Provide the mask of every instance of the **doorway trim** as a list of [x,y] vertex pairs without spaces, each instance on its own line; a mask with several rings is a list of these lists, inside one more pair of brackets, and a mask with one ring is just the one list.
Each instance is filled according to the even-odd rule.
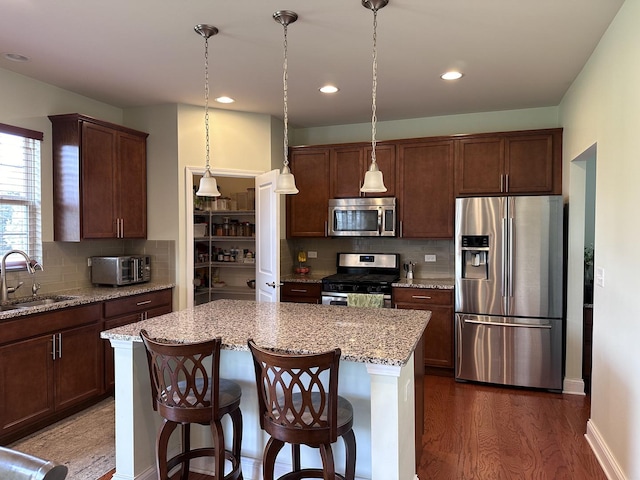
[[[205,167],[199,167],[185,166],[185,208],[186,212],[185,219],[185,254],[184,259],[185,265],[184,276],[184,284],[186,288],[186,303],[188,309],[194,306],[193,283],[194,255],[193,228],[193,217],[194,213],[193,196],[193,180],[196,175],[203,175],[205,171]],[[211,169],[212,175],[218,177],[250,178],[254,178],[266,172],[251,170],[247,170],[221,169]]]

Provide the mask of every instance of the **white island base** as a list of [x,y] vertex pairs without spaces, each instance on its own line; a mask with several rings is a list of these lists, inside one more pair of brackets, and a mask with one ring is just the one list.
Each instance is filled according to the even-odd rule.
[[[340,393],[354,405],[354,428],[357,445],[356,476],[358,480],[411,480],[415,478],[414,372],[412,359],[403,367],[360,363],[343,361],[340,366]],[[116,469],[113,480],[156,480],[155,453],[155,439],[162,418],[153,411],[145,351],[142,343],[111,339],[115,351]],[[244,480],[262,480],[262,452],[268,437],[260,430],[257,415],[257,403],[255,380],[250,352],[224,350],[221,357],[221,375],[238,381],[242,388],[241,408],[243,417],[242,465]],[[343,470],[344,452],[340,439],[333,448],[338,472]],[[317,451],[303,451],[303,465],[321,465]],[[289,467],[289,449],[284,448],[278,460],[284,463],[276,473],[283,474]],[[201,434],[206,438],[206,430]]]

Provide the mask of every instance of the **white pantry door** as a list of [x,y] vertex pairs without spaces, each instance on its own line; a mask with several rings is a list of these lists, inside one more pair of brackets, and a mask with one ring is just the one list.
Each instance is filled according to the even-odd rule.
[[280,195],[275,193],[276,180],[279,174],[279,170],[273,170],[256,177],[255,183],[256,187],[256,257],[256,300],[260,302],[278,302],[280,295],[280,240],[279,236],[280,230]]

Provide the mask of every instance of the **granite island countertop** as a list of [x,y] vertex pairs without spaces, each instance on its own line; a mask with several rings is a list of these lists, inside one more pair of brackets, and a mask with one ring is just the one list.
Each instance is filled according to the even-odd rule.
[[263,303],[252,301],[223,299],[102,332],[100,337],[108,339],[141,342],[139,331],[144,328],[153,337],[184,343],[202,341],[221,336],[223,349],[248,351],[247,340],[251,337],[261,346],[291,353],[317,353],[340,347],[342,352],[342,359],[348,361],[396,366],[403,366],[408,362],[430,319],[431,311],[364,308],[347,308],[336,306],[284,303]]
[[7,319],[66,308],[109,300],[156,291],[168,289],[175,287],[175,283],[159,282],[149,282],[126,286],[114,287],[107,286],[82,288],[60,291],[53,293],[14,298],[2,303],[3,306],[8,305],[13,305],[25,302],[49,298],[65,298],[54,303],[25,308],[0,311],[0,321]]

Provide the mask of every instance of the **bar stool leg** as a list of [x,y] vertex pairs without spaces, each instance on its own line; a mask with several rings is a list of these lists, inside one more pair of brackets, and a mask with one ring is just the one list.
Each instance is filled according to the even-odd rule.
[[188,480],[189,474],[190,460],[188,456],[188,452],[190,452],[190,424],[182,424],[182,442],[183,448],[182,450],[185,455],[185,459],[182,463],[181,470],[181,480]]
[[343,435],[343,439],[345,447],[346,459],[345,476],[345,480],[354,480],[355,476],[356,452],[356,441],[354,432],[351,430]]
[[158,474],[158,480],[168,480],[167,450],[168,448],[168,441],[171,435],[178,425],[174,422],[164,420],[161,428],[158,433],[156,444],[156,462]]
[[323,465],[323,470],[324,480],[335,480],[335,470],[334,459],[331,444],[322,444],[319,448],[322,461]]
[[232,451],[233,455],[237,460],[240,464],[241,456],[241,447],[243,426],[243,422],[241,410],[237,409],[229,413],[232,421]]
[[210,424],[210,428],[215,450],[214,471],[214,475],[216,479],[223,479],[224,475],[225,455],[224,433],[220,421],[212,421]]
[[272,437],[270,437],[265,448],[263,462],[263,480],[274,480],[274,473],[275,461],[278,454],[284,445],[284,441],[277,440]]
[[300,445],[298,444],[293,444],[291,445],[292,449],[292,460],[293,472],[297,472],[301,470],[300,451]]

